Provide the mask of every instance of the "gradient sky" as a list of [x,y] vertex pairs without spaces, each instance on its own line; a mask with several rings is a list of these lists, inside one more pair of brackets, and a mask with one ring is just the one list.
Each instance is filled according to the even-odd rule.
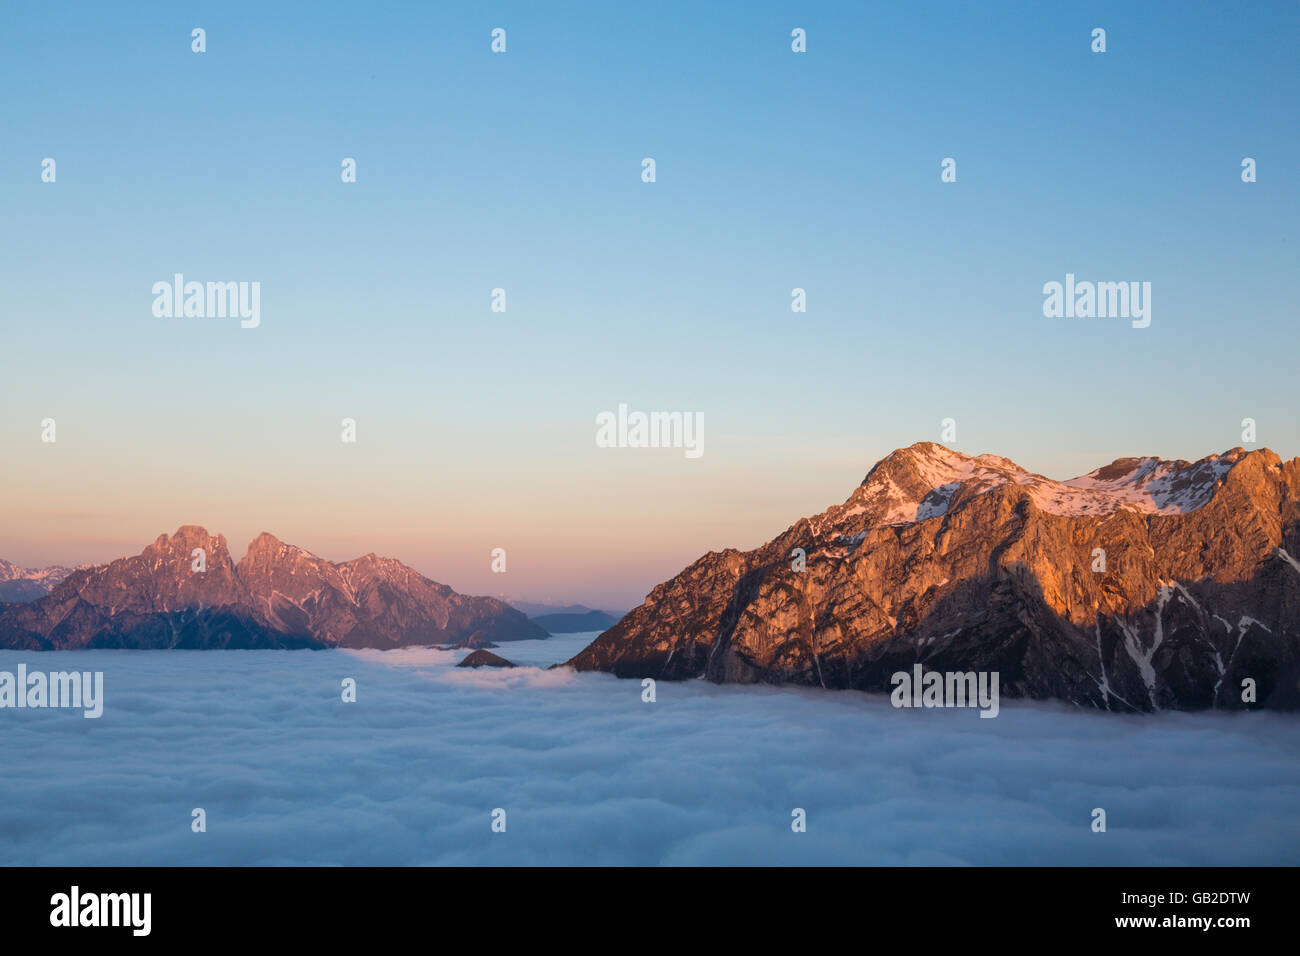
[[[93,4],[10,5],[0,36],[0,276],[4,280],[0,367],[0,556],[27,565],[111,560],[189,522],[226,534],[236,558],[262,529],[337,561],[376,550],[463,591],[625,608],[708,549],[756,546],[803,516],[844,500],[874,462],[897,446],[938,438],[941,418],[956,418],[958,451],[999,453],[1052,478],[1068,478],[1125,455],[1198,458],[1241,444],[1240,419],[1256,418],[1260,442],[1288,458],[1300,453],[1296,390],[1300,116],[1299,4],[527,4],[493,4]],[[262,327],[244,331],[234,319],[155,319],[150,286],[178,271],[189,279],[261,281]],[[595,447],[595,415],[623,402],[634,408],[703,412],[705,454]],[[1043,318],[1041,287],[1070,271],[1082,279],[1151,281],[1153,322]],[[358,444],[339,441],[341,418],[358,419]],[[507,548],[508,573],[489,572],[491,548]],[[356,157],[358,183],[340,183],[341,158]],[[490,53],[490,30],[508,30],[508,53]],[[941,184],[939,162],[955,157],[959,182]],[[508,290],[508,313],[489,311],[492,288]],[[790,52],[792,28],[808,30],[808,53]],[[807,289],[808,313],[789,311],[793,287]],[[1094,26],[1107,29],[1108,53],[1089,51]],[[1258,183],[1240,182],[1244,156],[1258,160]],[[42,418],[57,419],[58,443],[40,442]],[[194,26],[207,29],[207,53],[189,52]],[[39,180],[45,156],[57,159],[58,183]],[[640,182],[645,156],[657,159],[658,182]]]

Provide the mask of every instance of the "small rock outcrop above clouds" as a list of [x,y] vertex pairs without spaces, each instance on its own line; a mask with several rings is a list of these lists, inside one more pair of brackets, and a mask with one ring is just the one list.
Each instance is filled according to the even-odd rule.
[[480,649],[472,652],[457,665],[457,667],[472,668],[482,667],[513,668],[517,666],[511,662],[487,650]]
[[163,534],[136,556],[71,572],[45,596],[28,603],[0,607],[0,647],[35,650],[88,648],[289,648],[312,647],[389,648],[415,645],[543,639],[549,635],[520,612],[494,598],[465,596],[425,577],[400,562],[372,554],[346,562],[331,562],[263,532],[236,565],[223,538],[197,526],[183,526],[172,536]]
[[926,671],[998,671],[1002,696],[1058,699],[1079,705],[1121,711],[1263,707],[1293,708],[1300,704],[1300,458],[1283,463],[1273,451],[1235,449],[1194,462],[1126,457],[1069,482],[1047,479],[996,455],[970,457],[933,443],[918,443],[882,459],[844,503],[798,522],[760,549],[708,553],[666,583],[567,664],[626,677],[687,678],[889,691],[891,675],[920,663]]

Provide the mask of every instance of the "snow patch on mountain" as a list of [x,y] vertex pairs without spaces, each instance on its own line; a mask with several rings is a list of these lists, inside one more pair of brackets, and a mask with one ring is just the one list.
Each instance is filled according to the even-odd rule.
[[[43,586],[47,591],[59,583],[76,569],[59,565],[42,568],[24,568],[6,560],[0,559],[0,582],[23,580],[30,581]],[[83,565],[80,567],[90,567],[90,565]]]
[[1146,513],[1169,514],[1183,514],[1200,508],[1210,500],[1217,485],[1244,453],[1237,449],[1224,455],[1212,456],[1195,463],[1180,461],[1165,461],[1155,458],[1123,459],[1087,475],[1064,482],[1065,486],[1103,495],[1117,502],[1118,506],[1131,506]]
[[1206,505],[1228,472],[1246,453],[1240,448],[1193,463],[1152,458],[1119,459],[1084,476],[1060,482],[1029,471],[1004,457],[988,454],[971,457],[937,444],[924,441],[896,452],[874,468],[848,502],[829,513],[838,523],[863,516],[869,525],[911,524],[946,515],[957,497],[979,495],[1010,484],[1022,488],[1036,507],[1047,513],[1065,516],[1107,515],[1125,509],[1147,514],[1185,514]]
[[1300,561],[1298,561],[1283,548],[1279,547],[1277,549],[1278,556],[1282,557],[1287,563],[1299,573],[1300,573]]

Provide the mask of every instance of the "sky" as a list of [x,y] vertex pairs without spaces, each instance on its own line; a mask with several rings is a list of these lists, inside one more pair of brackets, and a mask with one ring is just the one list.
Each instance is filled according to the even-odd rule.
[[[1293,63],[1298,4],[575,4],[477,4],[56,4],[12,6],[0,35],[0,557],[28,566],[112,560],[188,523],[227,535],[236,558],[261,530],[334,560],[386,553],[461,591],[624,609],[707,550],[754,546],[848,496],[875,461],[956,421],[955,450],[999,454],[1055,479],[1074,477],[1124,455],[1195,459],[1242,444],[1241,419],[1256,420],[1259,447],[1300,455],[1295,383],[1300,72]],[[1151,323],[1044,317],[1042,285],[1065,278],[1151,282]],[[195,281],[260,281],[261,325],[244,330],[237,319],[155,317],[152,286],[179,273]],[[705,451],[596,447],[595,416],[618,407],[702,414]],[[507,549],[507,572],[491,571],[491,549]],[[940,182],[941,160],[956,160],[957,182]],[[356,419],[357,442],[340,440],[342,418]],[[1241,182],[1242,158],[1256,160],[1257,182]],[[791,312],[792,289],[806,289],[807,312]],[[342,159],[356,159],[356,183],[341,182]],[[1106,53],[1091,52],[1093,28],[1106,29]],[[191,52],[193,28],[206,30],[206,53]],[[491,311],[492,289],[506,289],[506,312]],[[807,52],[790,50],[794,28],[806,30]],[[491,52],[496,27],[506,30],[506,53]],[[656,181],[642,182],[643,158],[656,160]],[[55,419],[57,441],[42,442],[43,419]],[[56,182],[41,181],[45,157],[56,160]]]
[[[68,709],[9,709],[0,743],[7,799],[0,803],[0,865],[924,865],[1173,866],[1292,865],[1300,848],[1300,727],[1291,715],[1268,713],[1119,715],[1051,703],[1004,700],[996,720],[964,708],[894,709],[885,694],[659,681],[653,703],[643,702],[641,681],[564,670],[457,668],[462,653],[410,648],[391,651],[164,653],[79,651],[77,668],[103,672],[104,712],[97,720]],[[526,664],[546,664],[575,653],[595,634],[511,643],[506,654]],[[30,655],[0,650],[0,670],[37,669]],[[356,681],[356,702],[342,703],[343,678]],[[806,832],[792,831],[794,808],[805,810]],[[1096,808],[1106,810],[1106,832],[1091,830]],[[205,833],[193,832],[194,808],[204,810]],[[503,834],[490,829],[496,809],[505,811]]]

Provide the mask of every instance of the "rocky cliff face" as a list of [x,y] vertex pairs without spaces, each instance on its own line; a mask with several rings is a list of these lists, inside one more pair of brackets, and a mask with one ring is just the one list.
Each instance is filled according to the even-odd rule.
[[[516,610],[495,599],[463,596],[394,560],[370,555],[348,562],[332,563],[263,532],[236,566],[224,537],[195,526],[184,526],[172,536],[162,535],[139,555],[71,573],[45,597],[28,604],[0,608],[0,646],[35,650],[95,647],[132,648],[196,648],[393,647],[458,641],[476,633],[495,641],[545,638],[547,633]],[[205,571],[194,571],[194,549],[202,549]]]
[[[1300,697],[1300,458],[1284,463],[1273,452],[1236,449],[1195,462],[1124,458],[1073,481],[1055,482],[997,456],[968,457],[929,442],[896,451],[876,465],[845,503],[797,523],[761,549],[710,553],[652,591],[645,601],[568,664],[633,677],[775,683],[888,691],[892,674],[920,662],[927,671],[998,671],[1004,696],[1063,699],[1084,706],[1131,711],[1182,708],[1297,707]],[[1243,679],[1257,682],[1257,703],[1242,702]],[[797,548],[806,553],[806,568],[798,571]]]

